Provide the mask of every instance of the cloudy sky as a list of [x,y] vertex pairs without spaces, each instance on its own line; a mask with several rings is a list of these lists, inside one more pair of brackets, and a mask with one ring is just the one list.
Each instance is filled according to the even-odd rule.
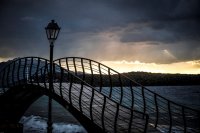
[[162,72],[165,73],[200,73],[200,0],[1,0],[0,3],[0,62],[17,57],[30,56],[39,56],[49,58],[49,45],[44,28],[53,18],[57,22],[61,29],[58,39],[55,43],[54,52],[54,58],[73,56],[80,56],[96,60],[105,64],[121,72],[134,71]]

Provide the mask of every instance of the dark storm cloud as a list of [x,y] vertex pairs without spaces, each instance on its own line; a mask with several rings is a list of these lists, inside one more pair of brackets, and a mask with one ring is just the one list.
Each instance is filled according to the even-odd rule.
[[[90,38],[94,35],[106,31],[116,32],[116,29],[124,32],[120,32],[119,36],[121,43],[125,43],[146,42],[147,44],[156,45],[162,44],[169,45],[169,49],[176,55],[176,53],[172,50],[175,48],[179,48],[187,53],[189,53],[187,45],[192,41],[190,45],[195,49],[199,48],[200,28],[199,24],[200,12],[200,0],[128,0],[86,0],[82,1],[78,0],[45,0],[41,1],[31,0],[0,0],[0,16],[1,20],[0,23],[1,27],[0,38],[0,57],[21,56],[29,55],[48,56],[48,42],[45,35],[44,28],[51,19],[54,18],[62,28],[57,42],[56,42],[58,54],[57,56],[63,56],[63,53],[68,55],[74,53],[74,49],[80,55],[87,55],[92,51],[96,51],[96,53],[101,53],[98,43],[93,45],[89,44],[81,45],[82,41],[86,38]],[[192,57],[200,57],[195,51]],[[91,43],[100,41],[95,37],[96,41],[91,39]],[[184,57],[182,52],[176,56]],[[175,43],[184,42],[181,46]]]
[[160,42],[171,43],[178,42],[183,40],[187,41],[194,40],[198,40],[199,42],[200,36],[200,1],[196,0],[191,1],[185,0],[165,1],[163,0],[159,2],[159,1],[154,0],[154,4],[149,3],[153,1],[149,1],[147,8],[148,9],[144,9],[144,11],[147,16],[145,20],[147,21],[140,21],[140,26],[142,22],[143,24],[149,26],[146,28],[151,28],[151,30],[150,31],[146,31],[145,27],[141,27],[140,30],[144,32],[137,33],[139,32],[134,33],[134,29],[132,32],[125,32],[121,39],[122,42],[133,42],[152,41],[156,41]]

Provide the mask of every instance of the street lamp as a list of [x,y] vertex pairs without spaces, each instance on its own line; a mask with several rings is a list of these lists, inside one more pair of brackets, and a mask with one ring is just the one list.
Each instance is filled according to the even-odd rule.
[[50,45],[50,66],[49,81],[49,95],[48,108],[48,112],[47,133],[52,133],[52,128],[53,130],[52,125],[52,99],[53,83],[53,51],[54,43],[58,36],[60,29],[60,28],[54,20],[53,20],[46,26],[48,27],[45,27],[47,37],[49,41]]

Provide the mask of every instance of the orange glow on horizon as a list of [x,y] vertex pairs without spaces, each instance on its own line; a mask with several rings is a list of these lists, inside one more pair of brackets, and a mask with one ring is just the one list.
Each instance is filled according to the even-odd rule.
[[4,58],[0,57],[0,63],[6,61],[7,61],[13,58]]
[[147,63],[143,63],[137,60],[133,62],[129,62],[124,60],[122,61],[102,61],[102,63],[122,73],[123,72],[139,71],[157,73],[172,73],[189,74],[200,74],[200,61],[198,60],[194,61],[180,62],[169,64],[165,64]]
[[[111,68],[121,73],[126,72],[143,72],[160,73],[170,73],[191,74],[200,74],[200,60],[196,60],[190,61],[173,63],[169,64],[165,64],[149,63],[140,62],[139,60],[131,61],[121,60],[123,61],[101,61],[101,63],[106,65]],[[12,58],[1,58],[0,56],[0,62],[8,61],[8,60]]]

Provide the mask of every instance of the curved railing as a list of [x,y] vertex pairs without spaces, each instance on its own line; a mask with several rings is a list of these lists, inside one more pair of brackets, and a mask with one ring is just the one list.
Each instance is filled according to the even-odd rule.
[[[75,74],[71,70],[58,66],[61,64],[54,64],[54,75],[53,73],[54,80],[53,93],[58,96],[80,112],[94,123],[100,127],[106,132],[146,132],[147,128],[148,120],[148,115],[147,115],[125,105],[110,97],[105,92],[97,90],[97,84],[88,84],[84,78],[80,78],[80,75]],[[48,89],[49,83],[48,79],[49,73],[49,61],[43,58],[35,57],[23,57],[25,58],[20,58],[9,63],[0,71],[0,96],[7,92],[11,87],[19,85],[24,85],[28,84],[37,85],[42,87]]]
[[37,57],[26,57],[22,58],[19,58],[12,61],[11,61],[5,65],[3,69],[1,69],[0,74],[0,95],[4,94],[10,87],[18,85],[22,85],[26,84],[30,82],[32,82],[34,81],[30,79],[32,75],[34,75],[37,71],[41,70],[39,69],[45,66],[45,65],[48,66],[49,62],[49,61],[43,58]]
[[58,59],[53,62],[58,65],[72,73],[95,88],[97,91],[102,93],[109,98],[120,104],[132,109],[141,111],[145,114],[149,114],[149,124],[154,127],[159,129],[160,128],[165,128],[166,132],[178,131],[179,132],[200,132],[200,111],[178,104],[172,101],[167,99],[160,95],[155,93],[150,90],[139,84],[133,80],[104,65],[98,62],[89,59],[78,57],[68,57],[64,58]]

